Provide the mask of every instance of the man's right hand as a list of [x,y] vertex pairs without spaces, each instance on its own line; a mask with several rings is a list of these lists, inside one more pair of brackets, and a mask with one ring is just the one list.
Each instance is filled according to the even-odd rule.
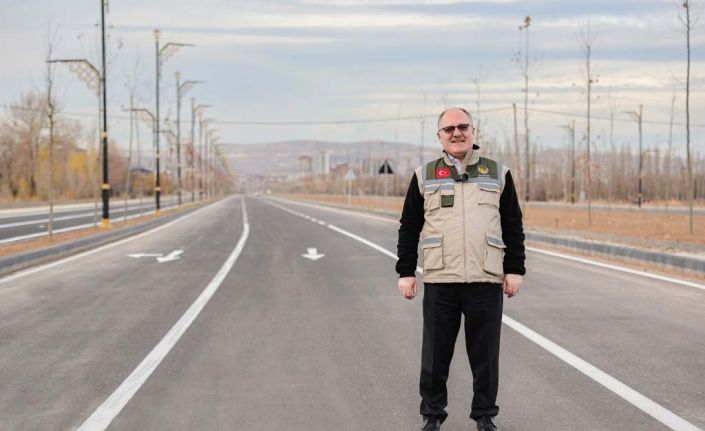
[[398,281],[398,287],[402,294],[406,299],[412,299],[416,296],[417,288],[416,281],[416,277],[401,277]]

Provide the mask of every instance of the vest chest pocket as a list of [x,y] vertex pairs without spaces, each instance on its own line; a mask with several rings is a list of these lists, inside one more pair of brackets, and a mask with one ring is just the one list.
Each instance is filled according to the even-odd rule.
[[441,201],[440,184],[433,184],[431,185],[426,185],[424,188],[424,208],[427,210],[435,210],[441,206]]
[[506,246],[501,238],[488,234],[486,234],[487,245],[485,249],[485,257],[483,267],[483,271],[496,275],[503,275],[503,262],[504,250]]
[[494,184],[479,184],[479,194],[478,203],[479,205],[488,206],[494,208],[499,208],[500,193],[499,186]]
[[423,239],[422,247],[423,249],[423,270],[440,269],[444,267],[443,261],[442,244],[442,235],[437,236],[430,236]]
[[455,191],[455,186],[452,184],[445,184],[441,186],[440,196],[441,194],[440,201],[442,207],[453,207],[454,203]]

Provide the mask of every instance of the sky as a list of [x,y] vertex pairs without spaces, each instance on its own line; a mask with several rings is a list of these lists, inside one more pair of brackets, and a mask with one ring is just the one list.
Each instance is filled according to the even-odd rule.
[[[175,71],[179,71],[183,80],[201,80],[182,100],[182,120],[190,120],[190,99],[213,106],[207,110],[222,143],[260,143],[301,139],[333,141],[384,140],[430,146],[437,145],[435,117],[446,106],[464,106],[472,111],[481,125],[481,134],[502,144],[513,136],[512,102],[517,104],[519,133],[523,133],[523,75],[517,58],[524,59],[527,33],[529,38],[529,126],[532,143],[556,147],[568,144],[565,126],[575,119],[578,141],[586,134],[586,57],[581,35],[590,29],[593,83],[592,139],[595,150],[610,148],[610,113],[614,115],[613,145],[636,144],[638,128],[627,112],[643,108],[645,148],[667,148],[672,99],[675,94],[674,122],[685,123],[685,36],[678,16],[683,10],[672,0],[511,1],[443,0],[244,0],[162,1],[110,0],[108,7],[108,104],[110,136],[126,147],[129,125],[123,109],[129,105],[131,83],[136,85],[135,104],[154,111],[155,63],[153,29],[161,29],[161,43],[189,43],[195,46],[182,48],[163,66],[161,112],[176,120]],[[48,40],[52,40],[53,58],[85,58],[99,67],[100,0],[0,0],[0,51],[2,62],[0,105],[7,107],[28,91],[43,89]],[[701,19],[692,32],[691,106],[694,144],[700,149],[705,132],[705,30]],[[65,115],[95,125],[97,97],[62,64],[56,67],[56,93]],[[684,150],[684,125],[673,127],[674,150]],[[528,14],[532,20],[528,31],[518,29]],[[693,13],[703,18],[702,0]],[[189,124],[184,124],[181,132],[188,136]]]

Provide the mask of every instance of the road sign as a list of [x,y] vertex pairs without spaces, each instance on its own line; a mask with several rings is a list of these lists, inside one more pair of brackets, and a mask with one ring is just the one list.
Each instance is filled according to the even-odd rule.
[[347,181],[354,181],[358,178],[357,177],[352,169],[349,169],[346,174],[344,178]]
[[378,173],[381,174],[393,174],[393,171],[388,161],[386,159],[380,168]]

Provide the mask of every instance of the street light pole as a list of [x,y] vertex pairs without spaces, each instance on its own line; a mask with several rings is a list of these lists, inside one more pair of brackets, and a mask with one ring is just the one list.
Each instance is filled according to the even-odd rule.
[[160,113],[159,108],[160,98],[160,89],[161,69],[162,63],[166,61],[181,47],[194,45],[179,43],[168,43],[160,48],[159,40],[160,36],[160,30],[155,28],[154,33],[156,56],[156,113],[156,171],[157,175],[155,191],[155,195],[156,205],[155,214],[159,214],[161,209],[160,200],[161,195],[160,178],[160,135],[159,131],[160,125]]
[[160,120],[159,101],[160,73],[161,60],[160,55],[160,48],[159,44],[160,30],[156,29],[154,32],[156,55],[156,87],[155,132],[156,147],[155,160],[156,183],[155,186],[155,214],[159,214],[161,209],[160,204],[160,194],[161,190],[160,185],[160,153],[159,124]]
[[[142,119],[148,123],[152,127],[153,137],[153,145],[156,150],[156,130],[157,126],[156,117],[152,113],[152,112],[147,109],[143,108],[132,108],[127,111],[135,112],[141,114],[142,114]],[[140,203],[140,212],[141,210],[141,201]],[[156,183],[156,177],[155,179],[155,185]]]
[[177,141],[176,145],[177,149],[177,175],[178,197],[178,205],[182,205],[182,194],[181,171],[181,140],[180,117],[181,99],[194,85],[203,82],[199,81],[190,80],[180,83],[180,73],[176,71],[176,81],[177,103]]
[[107,114],[106,64],[105,18],[105,0],[100,0],[101,4],[101,28],[102,50],[102,71],[101,75],[103,98],[102,96],[103,108],[103,125],[101,134],[103,149],[103,182],[101,187],[102,191],[103,209],[103,217],[101,227],[106,228],[110,227],[109,210],[109,198],[110,190],[108,166],[108,149]]

